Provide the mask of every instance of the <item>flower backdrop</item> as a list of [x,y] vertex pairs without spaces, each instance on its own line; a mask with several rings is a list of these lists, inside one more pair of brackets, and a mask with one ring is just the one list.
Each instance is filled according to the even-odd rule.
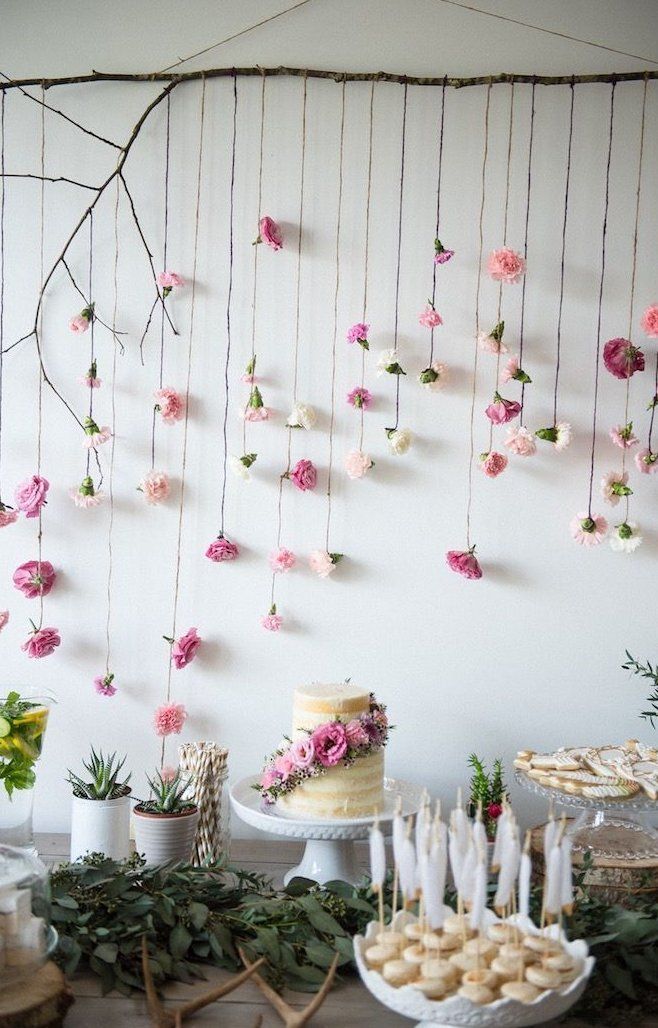
[[[518,83],[472,88],[270,79],[265,76],[132,88],[133,122],[117,109],[99,133],[87,117],[63,124],[49,92],[2,92],[2,198],[0,212],[0,647],[13,676],[31,659],[44,683],[73,660],[76,696],[86,692],[96,705],[130,703],[131,714],[172,748],[183,727],[207,731],[208,701],[185,682],[198,666],[222,674],[234,643],[223,623],[229,613],[246,647],[287,647],[325,619],[326,592],[339,586],[343,608],[364,601],[358,578],[384,579],[402,534],[408,563],[453,589],[477,590],[501,579],[514,592],[518,524],[549,567],[557,546],[568,563],[581,544],[595,563],[606,549],[618,563],[613,576],[634,576],[638,561],[651,561],[658,447],[653,425],[658,389],[658,286],[652,254],[658,105],[653,81],[553,88]],[[538,488],[556,498],[549,514],[524,513],[518,497]],[[409,491],[416,499],[415,517],[395,513]],[[137,678],[134,652],[145,654]]]

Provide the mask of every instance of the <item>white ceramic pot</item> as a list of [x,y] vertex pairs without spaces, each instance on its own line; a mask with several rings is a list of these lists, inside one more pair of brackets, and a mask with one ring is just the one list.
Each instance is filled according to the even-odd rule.
[[200,813],[197,808],[176,814],[160,814],[141,811],[136,806],[134,810],[135,844],[136,851],[144,856],[148,865],[158,865],[175,862],[190,862]]
[[103,800],[93,800],[73,796],[72,803],[71,844],[71,861],[75,860],[90,852],[101,852],[112,859],[121,860],[128,858],[130,851],[129,827],[130,823],[130,790],[124,795],[113,799]]

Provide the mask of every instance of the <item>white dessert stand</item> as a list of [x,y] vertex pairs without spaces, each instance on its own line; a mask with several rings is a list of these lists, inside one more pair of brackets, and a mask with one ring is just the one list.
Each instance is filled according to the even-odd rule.
[[[323,884],[336,879],[357,885],[365,875],[357,860],[354,842],[367,838],[375,816],[341,820],[300,820],[284,815],[273,806],[268,806],[254,787],[261,776],[253,775],[240,780],[230,788],[231,803],[234,811],[245,823],[260,830],[289,838],[306,840],[306,847],[301,862],[286,873],[283,883],[287,884],[295,877],[303,877]],[[401,798],[403,816],[417,813],[424,793],[422,787],[404,781],[386,778],[384,782],[384,809],[377,815],[384,834],[392,821],[397,797]]]

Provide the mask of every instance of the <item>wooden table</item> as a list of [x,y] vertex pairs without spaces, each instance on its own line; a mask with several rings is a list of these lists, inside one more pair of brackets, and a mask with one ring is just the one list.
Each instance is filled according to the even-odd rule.
[[[66,1028],[89,1028],[95,1024],[104,1028],[151,1028],[142,995],[126,997],[114,992],[102,998],[98,979],[88,974],[75,975],[71,983],[77,1000],[66,1019]],[[395,1028],[410,1028],[411,1022],[384,1008],[373,999],[357,978],[350,976],[333,990],[313,1022],[314,1028]],[[205,1009],[191,1019],[189,1025],[205,1028],[253,1028],[258,1014],[263,1015],[263,1028],[280,1028],[281,1022],[255,986],[248,982],[220,1002]],[[270,875],[280,885],[285,871],[300,859],[304,843],[262,841],[234,840],[231,857],[234,864]],[[205,971],[208,981],[192,986],[176,983],[166,989],[166,999],[176,1004],[206,991],[229,976],[225,971],[208,967]],[[41,857],[50,866],[68,857],[68,836],[52,834],[37,834],[37,843]],[[285,998],[294,1005],[305,1006],[309,1000],[309,995],[290,993]],[[562,1028],[587,1028],[582,1021],[562,1022]],[[361,845],[361,854],[364,864],[367,857],[366,846]],[[634,1028],[651,1028],[649,1021]]]

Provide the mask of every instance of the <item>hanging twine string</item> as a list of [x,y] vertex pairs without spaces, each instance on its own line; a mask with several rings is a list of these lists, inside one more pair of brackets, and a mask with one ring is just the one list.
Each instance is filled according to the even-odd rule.
[[[536,83],[533,82],[531,94],[531,106],[527,174],[526,204],[524,234],[524,258],[527,266],[529,223],[531,198],[532,168],[535,115],[535,97]],[[527,279],[527,274],[524,274],[522,283],[519,340],[519,365],[523,369],[525,310]],[[521,410],[519,422],[523,426],[525,413],[524,399],[526,383],[522,381],[521,388]]]
[[[263,165],[265,114],[265,96],[266,78],[263,73],[261,81],[260,139],[259,150],[258,192],[257,207],[257,235],[259,235],[262,203]],[[251,339],[251,361],[253,366],[256,352],[257,306],[259,256],[260,245],[253,245],[254,254]],[[247,453],[247,423],[246,416],[243,421],[243,453]],[[244,414],[246,415],[253,390],[253,386],[245,405]]]
[[118,306],[119,231],[118,227],[119,213],[120,182],[117,177],[114,211],[114,251],[113,274],[113,311],[112,316],[113,356],[111,376],[111,412],[113,433],[110,442],[110,455],[108,477],[108,494],[109,510],[108,533],[108,568],[106,594],[107,605],[106,622],[106,675],[110,675],[111,657],[111,627],[112,605],[113,559],[114,499],[113,483],[115,456],[116,426],[116,380],[118,345],[116,330]]
[[560,283],[556,338],[556,355],[553,414],[553,425],[557,427],[558,419],[558,395],[561,353],[562,322],[564,291],[566,243],[572,152],[574,116],[574,107],[575,91],[573,78],[570,87],[570,102],[569,127],[564,198],[564,211],[562,229],[562,239],[560,269]]
[[489,124],[491,89],[491,81],[487,87],[484,120],[484,142],[481,177],[481,198],[479,218],[479,243],[476,286],[475,307],[475,338],[470,415],[470,434],[467,488],[466,527],[467,549],[471,549],[471,541],[470,532],[473,488],[472,487],[472,478],[475,448],[474,429],[479,349],[478,338],[480,327],[480,300],[484,238],[484,216],[486,196],[486,173],[489,145]]
[[6,97],[4,91],[0,100],[0,175],[2,179],[0,198],[0,503],[2,499],[2,484],[1,471],[2,463],[1,459],[2,453],[2,417],[4,345],[4,301],[5,279],[5,215],[6,193],[5,162],[5,117]]
[[[163,258],[163,271],[167,271],[168,258],[169,191],[170,165],[170,136],[171,114],[171,97],[169,93],[166,102],[165,144],[164,193]],[[161,303],[160,343],[159,366],[159,389],[163,389],[164,381],[165,330],[166,320],[165,303]],[[155,404],[152,413],[151,448],[151,470],[155,469],[156,428],[157,412]]]
[[[397,252],[394,325],[394,349],[397,350],[398,344],[399,302],[401,262],[402,227],[405,167],[406,131],[407,104],[408,94],[408,82],[404,82],[402,126],[399,190]],[[394,430],[398,430],[399,422],[400,398],[400,374],[396,374],[396,391],[395,410],[396,414]]]
[[[176,639],[176,632],[180,582],[182,532],[183,528],[189,420],[189,402],[193,351],[198,252],[202,174],[203,142],[205,116],[206,82],[204,77],[202,84],[200,107],[198,155],[192,277],[190,309],[190,324],[188,344],[186,385],[185,396],[186,401],[183,428],[180,492],[176,554],[171,636]],[[169,656],[166,690],[166,703],[170,702],[171,694],[172,660]],[[162,737],[161,764],[164,764],[166,737]]]
[[604,212],[602,230],[601,268],[598,303],[596,358],[591,448],[588,505],[588,517],[592,519],[592,506],[596,445],[596,431],[598,408],[599,369],[600,358],[601,338],[602,308],[605,276],[607,231],[608,220],[610,173],[613,139],[614,115],[614,106],[616,82],[614,80],[611,86],[608,147],[605,182],[605,189]]
[[236,149],[237,117],[237,78],[233,76],[233,87],[232,140],[229,204],[229,270],[225,319],[226,327],[226,351],[224,372],[225,402],[222,431],[223,443],[222,486],[220,506],[220,537],[224,535],[225,523],[225,507],[227,483],[228,443],[228,416],[230,392],[229,372],[231,352],[231,308],[233,285],[234,253],[234,200]]
[[[368,293],[370,221],[372,177],[374,110],[374,97],[375,81],[371,83],[369,114],[369,133],[367,183],[364,253],[364,281],[362,317],[362,322],[366,324]],[[362,452],[364,440],[364,409],[362,405],[358,413],[360,418],[358,450]],[[365,388],[366,366],[366,353],[365,348],[361,347],[361,387]]]
[[[93,302],[93,212],[89,213],[89,256],[88,279],[88,291],[89,303]],[[93,365],[95,357],[94,332],[94,317],[92,316],[90,320],[90,329],[89,333],[90,345],[90,369]],[[88,390],[89,394],[88,415],[89,419],[93,421],[93,414],[94,392],[93,384],[90,384]],[[86,455],[86,475],[89,477],[91,456],[91,449],[88,447]]]
[[[39,226],[40,282],[43,282],[44,272],[45,203],[45,107],[41,105],[40,134],[40,170],[41,174],[40,193],[40,215]],[[37,476],[41,476],[42,456],[43,389],[43,367],[39,359],[37,405]],[[43,546],[43,523],[41,507],[38,514],[37,531],[37,574],[41,575],[42,554]],[[44,612],[44,596],[40,590],[39,597],[39,618],[38,629],[43,628]],[[39,312],[38,325],[38,337],[43,341],[43,311],[44,303],[42,302]],[[46,92],[42,83],[41,93],[43,101]]]
[[338,189],[335,246],[335,279],[331,368],[331,408],[329,432],[329,448],[327,490],[326,549],[330,553],[330,532],[332,508],[332,502],[331,491],[332,483],[335,412],[336,358],[338,323],[338,304],[340,285],[340,245],[342,210],[344,158],[345,99],[346,81],[343,77],[341,96],[341,108]]
[[[440,118],[438,164],[437,175],[436,208],[435,239],[439,237],[441,189],[444,136],[445,103],[446,89],[446,79],[444,79],[441,94],[441,111]],[[437,264],[433,261],[431,302],[434,308],[436,299]],[[434,357],[434,338],[435,330],[433,326],[430,331],[430,347],[428,367],[431,367]]]

